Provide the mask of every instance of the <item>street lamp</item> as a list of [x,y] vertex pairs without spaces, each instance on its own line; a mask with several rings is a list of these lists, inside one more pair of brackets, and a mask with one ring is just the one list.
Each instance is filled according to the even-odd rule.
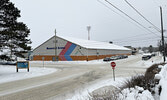
[[88,34],[88,40],[90,40],[90,32],[91,26],[87,26]]
[[57,55],[57,45],[56,36],[57,38],[56,33],[57,33],[55,28],[55,61],[57,61],[58,60]]
[[[90,32],[91,26],[87,26],[88,34],[88,40],[90,40]],[[87,50],[87,62],[89,60],[88,57],[88,47]]]

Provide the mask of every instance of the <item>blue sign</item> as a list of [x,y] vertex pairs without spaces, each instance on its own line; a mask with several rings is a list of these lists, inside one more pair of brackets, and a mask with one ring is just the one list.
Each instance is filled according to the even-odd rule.
[[28,67],[28,62],[17,62],[17,67],[20,68],[28,68],[29,66]]
[[17,63],[17,67],[16,65],[17,68],[16,69],[18,73],[18,69],[24,69],[24,68],[28,70],[29,73],[29,62],[25,61],[20,62],[22,61],[18,62]]
[[[47,47],[46,49],[48,50],[55,49],[55,47]],[[56,47],[56,49],[65,49],[65,47]]]

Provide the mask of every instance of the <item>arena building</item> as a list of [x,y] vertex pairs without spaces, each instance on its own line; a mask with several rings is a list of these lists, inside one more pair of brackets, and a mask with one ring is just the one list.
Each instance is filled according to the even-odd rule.
[[[91,60],[102,59],[106,57],[109,57],[117,55],[131,55],[131,50],[127,48],[112,44],[104,42],[101,42],[89,40],[79,39],[68,37],[62,37],[56,36],[56,38],[54,36],[33,50],[31,57],[32,60],[37,60],[54,61],[69,61],[86,60]],[[55,44],[55,39],[56,39],[56,43]]]

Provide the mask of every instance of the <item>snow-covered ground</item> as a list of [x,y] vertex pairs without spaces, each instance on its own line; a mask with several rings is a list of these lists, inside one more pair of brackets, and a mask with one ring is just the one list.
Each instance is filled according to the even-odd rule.
[[[154,96],[147,90],[145,90],[141,87],[136,86],[135,88],[128,89],[124,89],[120,95],[119,96],[119,100],[167,100],[167,94],[166,96],[167,90],[167,64],[163,66],[161,65],[157,66],[162,69],[160,70],[162,71],[158,72],[160,73],[155,75],[155,79],[160,79],[159,83],[156,87],[155,85],[155,92]],[[158,91],[158,87],[162,86],[160,87],[162,87],[162,91],[161,91],[160,95],[158,95],[159,89]],[[142,93],[140,92],[141,90],[142,92]]]
[[28,72],[27,73],[27,69],[19,69],[19,72],[16,72],[16,66],[2,65],[0,65],[0,83],[8,82],[18,80],[29,78],[40,76],[52,73],[58,70],[54,68],[42,68],[34,67],[30,67],[30,71]]
[[140,65],[141,67],[141,64],[143,68],[147,68],[154,64],[157,64],[163,62],[162,56],[158,56],[160,57],[153,57],[149,60],[145,60],[147,61],[143,60],[136,62],[136,65]]
[[[101,59],[99,60],[85,61],[44,61],[44,64],[98,64],[107,63],[105,62]],[[43,61],[31,61],[32,65],[34,63],[38,63],[43,64]]]
[[89,100],[90,96],[90,92],[91,93],[95,90],[105,86],[111,86],[112,85],[116,87],[121,84],[123,84],[124,80],[126,80],[126,78],[117,78],[115,82],[113,79],[110,79],[98,82],[95,84],[90,85],[81,89],[82,90],[75,91],[75,95],[71,98],[67,99],[68,100]]
[[[89,85],[89,86],[82,89],[83,90],[75,91],[75,95],[71,98],[66,100],[89,100],[89,98],[91,98],[90,94],[95,90],[103,87],[110,86],[118,87],[122,85],[126,79],[130,79],[128,78],[117,78],[116,81],[113,81],[113,79],[110,79],[99,82],[95,84]],[[118,100],[154,100],[153,96],[151,94],[148,90],[145,90],[141,87],[137,87],[137,86],[134,88],[129,89],[131,90],[127,89],[124,89],[122,92],[122,94],[120,94]],[[139,95],[139,91],[144,91],[140,94]],[[161,100],[165,100],[167,99],[163,99]]]
[[[120,78],[117,78],[116,81],[113,81],[113,79],[103,80],[105,81],[96,82],[96,84],[89,85],[89,86],[84,88],[84,89],[77,91],[76,90],[76,94],[71,98],[67,99],[68,100],[88,100],[90,96],[90,93],[94,92],[93,91],[102,87],[109,86],[113,86],[117,87],[122,85],[123,83],[127,78],[123,78],[124,77]],[[126,89],[123,91],[121,91],[125,94],[124,95],[120,96],[120,100],[137,100],[135,99],[140,100],[154,100],[154,99],[150,92],[147,90],[145,90],[145,92],[142,87],[135,87],[135,90],[134,88],[129,91],[130,90]],[[137,62],[136,64],[141,66],[141,64],[143,68],[147,68],[154,64],[160,63],[164,60],[162,60],[162,56],[159,56],[159,58],[155,57],[153,57],[149,60],[144,61],[142,60]],[[166,79],[166,83],[164,81],[160,83],[164,84],[165,85],[162,86],[166,88],[165,90],[167,90],[167,87],[165,84],[166,84],[167,84],[167,76]],[[132,58],[136,56],[131,56],[127,59],[134,59]],[[139,91],[144,91],[141,94],[138,94]],[[164,92],[164,94],[167,93],[167,91],[163,92],[162,91],[162,95]],[[123,99],[126,96],[129,98]],[[123,61],[126,61],[126,59],[125,59],[122,60]],[[165,99],[159,99],[162,100],[167,100]],[[167,64],[166,66],[166,71],[167,69]],[[167,72],[164,74],[167,75]],[[120,62],[121,60],[117,60]],[[132,93],[129,92],[132,91]],[[139,54],[138,56],[140,56]]]
[[[35,77],[52,73],[56,71],[58,71],[54,68],[43,68],[33,67],[31,68],[30,66],[30,72],[26,72],[28,71],[25,69],[19,69],[19,70],[18,74],[16,71],[16,67],[14,66],[8,66],[0,65],[0,83],[8,82],[16,80],[18,80]],[[123,81],[127,79],[125,78],[117,78],[116,81],[113,81],[113,79],[109,79],[101,81],[95,82],[95,84],[90,84],[87,86],[86,86],[79,90],[75,91],[75,95],[71,98],[67,99],[70,100],[87,100],[89,97],[89,93],[90,93],[95,90],[105,86],[109,86],[111,85],[116,87],[121,85]],[[94,64],[109,63],[111,62],[103,62],[103,60],[97,60],[93,61],[72,61],[74,62],[64,61],[54,62],[50,61],[44,62],[45,65],[46,64],[54,63],[59,64]],[[160,58],[154,57],[147,61],[142,61],[142,60],[136,63],[138,65],[142,65],[144,69],[150,66],[155,63],[159,63],[162,62],[162,58]],[[164,89],[164,86],[167,90],[166,83],[167,85],[167,79],[166,77],[167,73],[163,72],[160,73],[161,79],[160,83]],[[132,97],[140,90],[144,90],[140,87],[136,87],[136,89],[132,89],[133,92],[134,90],[133,94],[129,94],[129,97]],[[145,97],[143,96],[148,96],[150,100],[153,100],[148,91],[146,91],[142,93],[144,94],[139,95],[143,98]],[[38,63],[42,64],[43,62],[41,61],[33,61],[29,62],[32,64],[34,63],[38,64]],[[164,95],[167,91],[165,90],[163,90],[162,93],[161,98],[164,98],[165,95]],[[117,62],[121,61],[126,62],[127,59],[124,59],[116,61]],[[136,56],[129,56],[128,60],[129,59],[132,59]],[[124,92],[128,92],[126,89]],[[131,100],[135,100],[132,98],[131,98]],[[162,100],[166,100],[164,99],[159,99]],[[167,68],[163,70],[167,70]],[[143,99],[138,99],[141,100]],[[141,56],[140,54],[139,56]],[[165,79],[164,77],[165,75]],[[130,100],[129,98],[128,100]]]
[[147,91],[149,90],[144,90],[143,87],[141,87],[135,86],[137,87],[133,88],[128,89],[128,88],[121,91],[123,93],[119,94],[118,100],[154,100],[154,98],[151,93],[152,92]]
[[158,75],[157,73],[155,76],[156,79],[160,79],[159,86],[163,87],[162,88],[162,90],[160,96],[160,100],[166,100],[167,98],[167,94],[166,96],[167,90],[167,64],[164,66],[160,66],[158,67],[162,69],[161,70]]

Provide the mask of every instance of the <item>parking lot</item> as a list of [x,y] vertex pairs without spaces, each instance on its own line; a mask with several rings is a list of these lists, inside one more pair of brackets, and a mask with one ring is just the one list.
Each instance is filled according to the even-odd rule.
[[118,56],[113,56],[104,58],[103,61],[111,61],[123,59],[128,58],[128,56],[126,55],[120,55]]

